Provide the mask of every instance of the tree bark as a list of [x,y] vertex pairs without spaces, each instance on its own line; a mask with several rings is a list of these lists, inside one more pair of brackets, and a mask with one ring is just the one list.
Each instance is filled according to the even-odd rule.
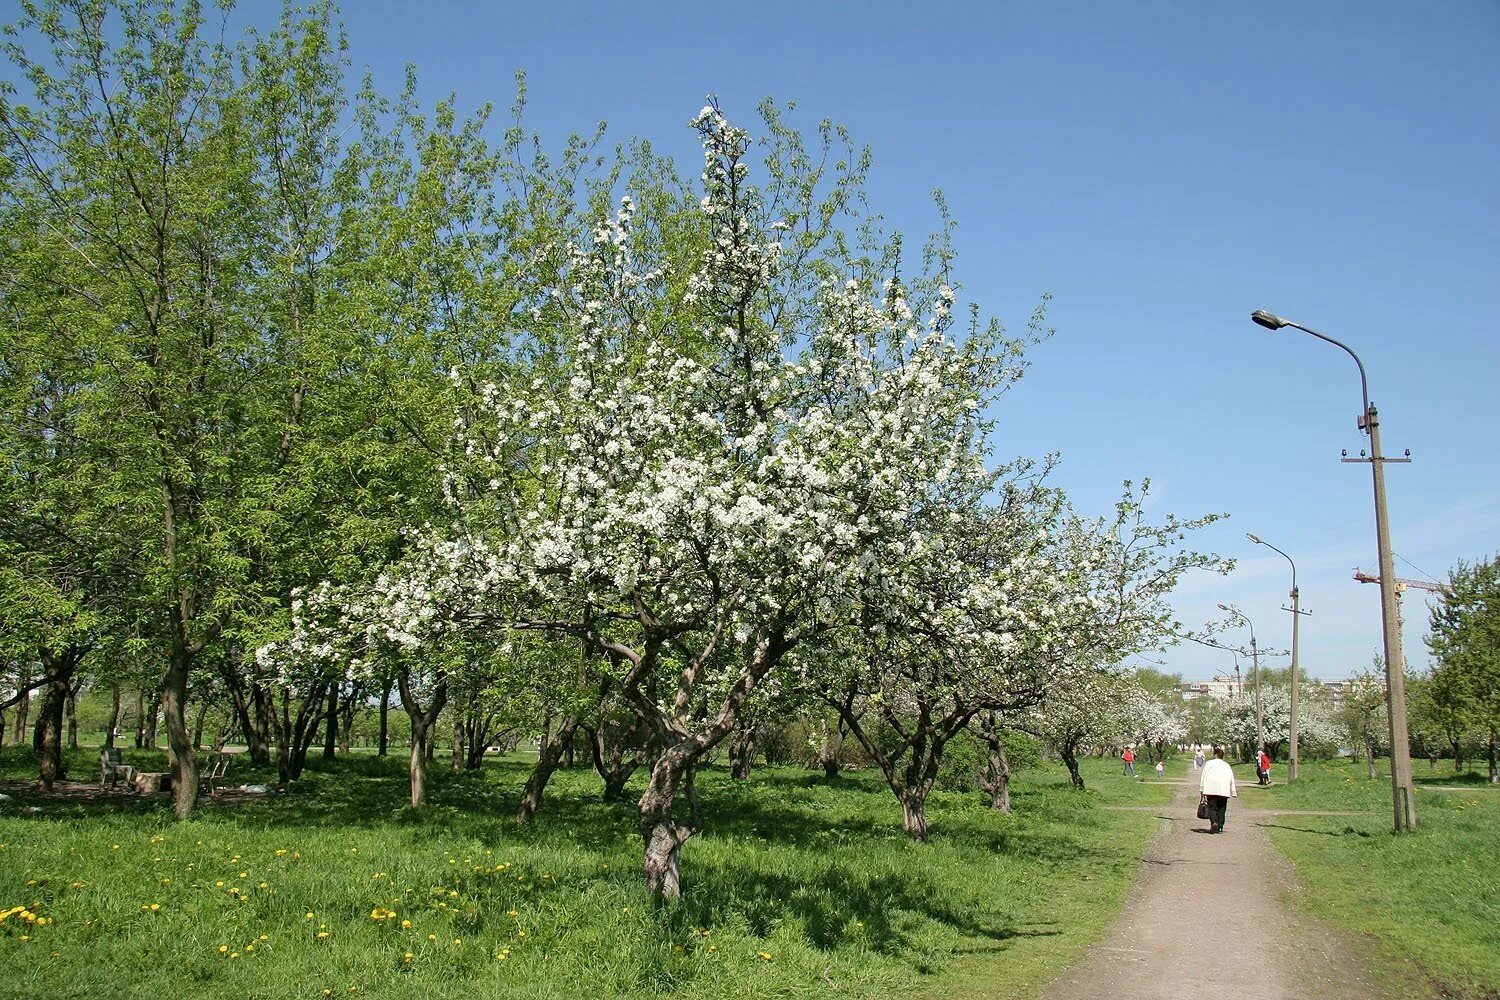
[[925,842],[928,838],[928,826],[925,814],[926,791],[908,789],[900,798],[903,815],[902,825],[904,833],[916,840]]
[[339,703],[340,683],[335,681],[329,685],[327,706],[325,717],[324,742],[322,754],[324,759],[331,760],[335,759],[336,753],[339,715]]
[[[690,746],[686,748],[682,744],[668,749],[658,757],[639,805],[639,826],[645,845],[643,868],[646,887],[662,900],[676,900],[681,896],[680,854],[683,844],[701,830],[702,818],[695,787],[696,754],[691,749],[692,741],[686,741]],[[692,817],[684,821],[673,816],[679,788],[688,794]]]
[[430,737],[427,725],[420,719],[420,713],[415,713],[412,720],[412,734],[409,767],[410,795],[410,806],[415,809],[424,806],[428,801],[427,741]]
[[1488,747],[1488,780],[1491,785],[1500,783],[1500,759],[1497,759],[1497,732],[1492,729],[1489,734]]
[[119,682],[115,682],[112,686],[111,703],[111,712],[107,726],[104,746],[111,749],[115,748],[116,733],[121,713],[121,691]]
[[203,700],[199,704],[194,724],[192,742],[193,749],[196,753],[202,750],[202,736],[209,707],[207,700]]
[[736,780],[747,780],[750,776],[754,761],[756,749],[756,727],[752,724],[740,733],[731,750],[731,777]]
[[1068,770],[1073,787],[1079,790],[1085,790],[1085,784],[1080,772],[1075,752],[1070,748],[1065,748],[1059,752]]
[[991,809],[1009,814],[1011,812],[1010,785],[1012,770],[1004,744],[999,732],[992,729],[986,735],[990,753],[986,764],[985,787],[991,796]]
[[144,688],[138,688],[136,703],[136,721],[135,744],[136,749],[143,749],[145,745],[145,713],[146,697]]
[[410,804],[413,809],[423,808],[428,800],[428,765],[432,755],[433,728],[448,698],[448,686],[446,674],[438,673],[431,702],[425,709],[421,706],[411,682],[410,668],[402,665],[397,678],[400,698],[410,720],[412,739],[409,771],[410,783]]
[[69,750],[79,750],[78,734],[77,698],[81,681],[69,685],[66,701],[67,733],[67,746]]
[[159,721],[163,706],[163,694],[159,689],[153,696],[148,707],[145,734],[145,747],[154,750],[157,746]]
[[578,718],[572,714],[563,719],[553,738],[539,746],[538,760],[527,780],[516,815],[517,823],[529,823],[541,806],[544,792],[550,778],[557,768],[579,724]]
[[65,689],[67,685],[54,682],[44,688],[36,719],[33,743],[39,759],[39,776],[41,787],[48,792],[53,791],[54,783],[65,778],[65,768],[63,754],[63,727],[66,698]]
[[188,685],[194,655],[179,641],[174,641],[174,646],[161,693],[162,706],[164,710],[169,748],[172,758],[174,813],[177,819],[184,820],[190,817],[197,801],[199,790],[198,765],[185,719]]
[[388,755],[388,748],[390,696],[393,684],[393,679],[388,677],[384,681],[379,709],[378,756],[384,757]]
[[463,770],[466,762],[465,745],[465,737],[462,714],[456,707],[453,712],[452,729],[451,768],[454,772]]

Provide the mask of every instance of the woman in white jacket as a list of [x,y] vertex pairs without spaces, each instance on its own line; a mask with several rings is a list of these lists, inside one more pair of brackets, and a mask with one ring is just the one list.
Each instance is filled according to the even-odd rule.
[[1202,769],[1200,777],[1200,793],[1206,797],[1211,834],[1222,832],[1225,824],[1228,799],[1238,796],[1232,767],[1223,759],[1223,750],[1215,747],[1214,758],[1206,762]]

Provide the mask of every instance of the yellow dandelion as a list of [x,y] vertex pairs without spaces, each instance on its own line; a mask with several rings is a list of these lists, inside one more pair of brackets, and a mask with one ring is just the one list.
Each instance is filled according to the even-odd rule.
[[401,927],[407,930],[411,929],[412,925],[411,921],[408,919],[403,919],[401,922]]
[[261,941],[267,941],[269,936],[265,934],[261,934],[258,939]]
[[518,916],[518,911],[512,909],[507,911],[507,915],[510,917],[515,918]]
[[229,950],[227,946],[220,945],[217,950],[221,954],[226,954]]
[[453,945],[461,945],[463,940],[459,938],[453,938]]
[[246,953],[252,952],[256,949],[254,944],[248,944],[244,949]]
[[431,942],[435,942],[437,938],[435,934],[431,933],[427,935],[427,940]]
[[770,961],[774,957],[771,953],[764,951],[756,951],[756,956],[765,961]]
[[315,918],[315,913],[311,911],[307,911],[304,918],[306,920],[311,920]]
[[316,940],[322,940],[329,936],[329,933],[326,931],[318,931],[315,935]]
[[408,963],[412,962],[414,957],[413,953],[409,952],[405,952],[403,955],[403,962]]
[[238,959],[241,955],[237,952],[232,952],[229,956],[230,959]]

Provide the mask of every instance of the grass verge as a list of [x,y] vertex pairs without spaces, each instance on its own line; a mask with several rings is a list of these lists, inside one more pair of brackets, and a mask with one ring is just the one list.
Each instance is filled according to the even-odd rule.
[[1293,862],[1304,885],[1300,903],[1312,913],[1336,925],[1378,938],[1387,956],[1413,959],[1448,998],[1500,998],[1500,789],[1492,789],[1479,779],[1440,772],[1415,774],[1419,828],[1415,834],[1397,836],[1392,832],[1390,772],[1381,766],[1377,780],[1369,780],[1365,764],[1340,761],[1305,763],[1296,784],[1261,791],[1265,799],[1251,801],[1258,808],[1359,812],[1351,817],[1286,816],[1270,821],[1268,831],[1277,847]]
[[[598,781],[587,771],[559,773],[538,821],[520,829],[509,820],[526,770],[520,761],[491,763],[478,773],[438,772],[432,805],[418,814],[404,808],[404,761],[357,756],[310,775],[286,796],[207,803],[193,821],[174,824],[165,798],[112,804],[36,798],[13,784],[0,815],[0,912],[26,907],[0,923],[0,996],[155,998],[162,995],[265,997],[544,997],[575,995],[702,997],[907,996],[972,990],[993,998],[1030,997],[1105,930],[1132,880],[1143,843],[1159,823],[1149,812],[1106,812],[1101,804],[1161,804],[1172,788],[1119,780],[1112,761],[1086,762],[1092,792],[1072,792],[1061,769],[1046,767],[1019,776],[1013,816],[996,815],[977,795],[937,794],[930,809],[933,842],[913,845],[900,833],[896,802],[873,774],[850,774],[831,782],[799,770],[762,768],[746,783],[711,768],[703,782],[709,829],[684,849],[685,900],[657,908],[639,886],[639,844],[632,807],[598,802]],[[14,780],[35,774],[28,753],[11,749],[0,760],[0,775]],[[88,776],[94,756],[85,750],[72,762],[75,775]]]

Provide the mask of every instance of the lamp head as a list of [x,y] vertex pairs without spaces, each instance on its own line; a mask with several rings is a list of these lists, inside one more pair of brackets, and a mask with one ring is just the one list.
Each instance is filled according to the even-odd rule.
[[1221,610],[1230,611],[1234,610],[1229,606],[1220,602],[1217,606]]
[[1251,315],[1252,321],[1258,325],[1274,331],[1288,325],[1288,321],[1265,310],[1256,310]]
[[1247,532],[1245,537],[1253,543],[1258,544],[1264,544],[1260,538],[1252,533]]

